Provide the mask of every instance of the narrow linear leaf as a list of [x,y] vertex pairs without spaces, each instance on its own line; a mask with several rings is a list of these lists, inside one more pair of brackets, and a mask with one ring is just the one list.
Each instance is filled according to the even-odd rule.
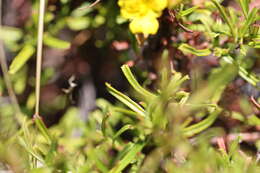
[[124,147],[117,155],[114,161],[114,163],[118,162],[123,159],[126,154],[133,148],[134,144],[135,143],[130,142],[128,143],[124,146]]
[[117,132],[114,136],[113,139],[113,141],[117,138],[123,133],[128,130],[130,130],[134,128],[132,125],[128,124],[124,126],[119,130]]
[[218,116],[219,114],[222,110],[220,109],[216,109],[216,111],[210,114],[207,118],[196,124],[190,126],[183,129],[184,136],[189,137],[193,136],[201,132],[211,126],[214,122]]
[[231,63],[235,65],[236,66],[238,66],[238,73],[240,77],[241,77],[249,83],[253,85],[254,86],[256,86],[259,81],[260,83],[260,80],[256,77],[254,76],[256,75],[251,74],[245,69],[241,66],[239,66],[239,65],[235,63],[234,59],[230,56],[224,56],[223,58],[229,63]]
[[71,15],[74,17],[78,17],[87,16],[85,15],[89,13],[94,10],[92,9],[94,8],[88,8],[92,5],[91,4],[90,2],[86,2],[82,3],[79,7],[74,10],[73,10]]
[[107,115],[106,113],[105,116],[102,120],[101,127],[102,134],[106,137],[107,137],[106,129],[107,121],[109,117],[108,113]]
[[232,157],[239,149],[239,144],[241,140],[241,136],[237,136],[235,140],[231,142],[231,143],[229,147],[229,153],[228,151],[229,157]]
[[132,100],[127,96],[113,88],[110,84],[106,83],[106,86],[110,94],[117,98],[119,100],[131,109],[141,115],[141,116],[145,117],[145,112],[143,108],[135,102]]
[[239,73],[240,77],[241,77],[249,83],[253,85],[254,86],[256,86],[259,81],[260,83],[260,80],[256,78],[252,73],[251,75],[248,71],[247,73],[247,70],[240,66],[239,69]]
[[142,150],[145,145],[145,143],[143,142],[138,142],[140,143],[135,143],[126,155],[117,163],[115,167],[114,167],[108,172],[111,173],[121,173],[132,161],[136,158],[138,153]]
[[57,142],[52,142],[50,146],[49,150],[45,157],[45,163],[47,164],[51,164],[56,154],[57,144]]
[[258,12],[258,10],[259,9],[255,8],[249,13],[248,17],[243,25],[241,29],[240,36],[241,37],[243,37],[246,33],[248,30],[248,29],[255,20]]
[[176,93],[183,83],[187,80],[189,80],[189,76],[187,76],[187,75],[183,77],[181,73],[175,73],[173,77],[171,77],[170,81],[165,90],[166,93],[170,95],[172,95]]
[[34,152],[32,148],[28,146],[24,139],[22,137],[18,137],[18,141],[21,146],[25,148],[25,150],[29,153],[35,158],[42,163],[44,163],[44,161],[42,157],[36,153]]
[[11,64],[9,69],[9,73],[12,74],[14,74],[21,69],[24,65],[34,53],[35,52],[35,48],[32,45],[28,44],[27,45],[26,44],[14,59]]
[[113,107],[113,111],[118,112],[120,112],[131,116],[135,116],[138,114],[136,112],[126,109],[119,107]]
[[199,6],[195,6],[186,10],[184,10],[178,13],[178,15],[180,15],[182,17],[186,16],[187,15],[188,15],[194,11],[198,8],[199,8]]
[[48,130],[45,125],[41,118],[42,117],[40,117],[36,115],[34,117],[35,124],[37,124],[37,126],[39,129],[39,130],[44,137],[45,137],[46,141],[50,144],[52,143],[52,138],[48,131]]
[[197,56],[207,56],[211,54],[211,51],[208,49],[197,49],[189,45],[184,43],[185,44],[181,44],[178,48],[180,50],[185,53],[190,53]]
[[44,37],[43,41],[45,45],[55,48],[60,49],[66,49],[70,48],[70,44],[71,45],[69,42],[62,40],[59,39],[51,36],[47,34],[45,34]]
[[244,16],[247,18],[249,10],[249,0],[239,0],[239,3],[242,9]]
[[155,95],[149,91],[143,88],[138,82],[135,78],[130,69],[128,65],[123,65],[121,68],[124,74],[128,81],[135,90],[141,95],[147,98],[152,99],[150,98],[154,98],[157,96]]
[[249,42],[249,46],[250,46],[254,48],[260,48],[260,40],[254,40],[256,41]]
[[218,1],[214,0],[212,0],[212,1],[218,9],[225,22],[227,23],[230,29],[231,33],[233,36],[233,37],[237,37],[235,36],[235,32],[234,28],[235,28],[231,22],[231,21],[228,16],[224,8],[222,8],[224,7],[220,5]]
[[98,155],[97,150],[91,149],[90,153],[89,151],[89,156],[95,163],[95,164],[99,170],[103,173],[107,173],[109,170],[105,165],[98,157]]

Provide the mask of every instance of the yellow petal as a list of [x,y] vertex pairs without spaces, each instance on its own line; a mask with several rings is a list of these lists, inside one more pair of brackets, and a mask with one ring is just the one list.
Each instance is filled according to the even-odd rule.
[[153,11],[158,11],[160,12],[166,8],[168,4],[168,0],[144,0],[148,7],[149,5],[150,9],[155,10]]
[[118,4],[121,8],[121,14],[124,18],[131,19],[135,18],[136,17],[140,17],[146,15],[146,13],[150,11],[150,7],[146,5],[143,1],[144,0],[119,0],[118,3]]
[[130,29],[132,32],[133,33],[142,33],[147,35],[150,34],[156,34],[156,31],[157,33],[159,27],[159,23],[156,18],[151,17],[147,16],[145,16],[141,18],[135,18],[130,24]]

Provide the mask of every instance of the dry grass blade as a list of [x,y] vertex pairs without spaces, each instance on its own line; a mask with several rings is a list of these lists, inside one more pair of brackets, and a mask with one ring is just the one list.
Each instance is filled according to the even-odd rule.
[[79,8],[79,10],[83,10],[89,8],[91,8],[98,4],[101,0],[96,0],[96,1],[89,5],[90,6]]
[[45,4],[45,0],[40,0],[39,12],[38,25],[38,34],[37,51],[37,56],[36,73],[36,87],[35,91],[36,95],[35,115],[39,115],[39,111],[40,97],[40,85],[41,73],[42,57],[43,39],[44,26],[44,22]]

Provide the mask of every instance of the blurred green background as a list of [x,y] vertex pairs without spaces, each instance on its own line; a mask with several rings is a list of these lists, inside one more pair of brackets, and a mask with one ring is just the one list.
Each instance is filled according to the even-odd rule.
[[[260,61],[259,0],[223,0],[197,0],[169,1],[168,8],[164,10],[158,19],[160,26],[157,34],[148,36],[130,33],[129,21],[121,16],[117,0],[102,0],[89,8],[96,1],[76,0],[48,0],[46,6],[43,58],[41,84],[40,114],[47,129],[36,128],[33,117],[35,105],[35,72],[39,0],[2,0],[2,25],[0,29],[0,37],[8,66],[8,73],[22,113],[27,119],[20,123],[15,119],[17,115],[14,103],[8,94],[2,71],[0,78],[0,170],[11,170],[15,172],[106,172],[114,173],[123,172],[259,172],[260,130],[260,91]],[[128,64],[131,68],[121,65]]]

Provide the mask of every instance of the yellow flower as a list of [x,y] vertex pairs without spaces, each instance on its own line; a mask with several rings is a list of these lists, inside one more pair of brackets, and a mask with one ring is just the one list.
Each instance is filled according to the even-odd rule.
[[154,34],[158,31],[159,25],[159,21],[158,23],[157,19],[161,14],[163,10],[167,7],[168,1],[169,0],[119,0],[118,3],[121,8],[121,14],[124,18],[129,19],[131,20],[130,25],[130,30],[134,33],[142,33],[147,35],[150,34]]
[[166,8],[168,3],[168,0],[145,0],[148,6],[155,11],[159,11],[160,12]]
[[143,16],[147,11],[148,10],[146,5],[141,1],[143,0],[119,0],[119,2],[118,3],[121,8],[121,14],[124,18],[131,19],[141,16]]
[[130,24],[130,30],[134,33],[142,33],[146,35],[152,34],[156,34],[156,31],[157,33],[159,27],[159,23],[157,19],[148,15],[145,16],[133,19]]

